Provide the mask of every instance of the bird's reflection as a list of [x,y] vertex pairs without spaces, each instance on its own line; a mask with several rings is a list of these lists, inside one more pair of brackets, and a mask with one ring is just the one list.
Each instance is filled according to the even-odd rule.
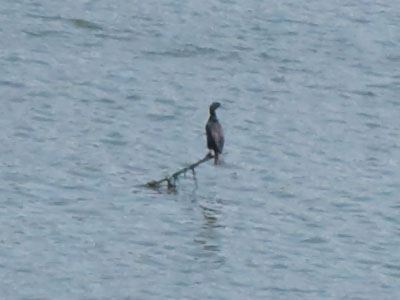
[[204,203],[199,205],[203,218],[203,223],[199,231],[194,240],[194,242],[200,246],[199,249],[200,251],[199,256],[204,259],[207,264],[212,264],[207,267],[217,268],[223,264],[225,260],[223,256],[221,256],[220,239],[220,233],[219,229],[223,227],[220,223],[219,218],[221,214],[220,210],[211,206],[215,203],[213,199],[213,203]]

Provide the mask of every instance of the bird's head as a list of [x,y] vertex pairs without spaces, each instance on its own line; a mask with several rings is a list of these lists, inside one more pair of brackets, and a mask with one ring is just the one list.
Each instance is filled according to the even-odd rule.
[[210,106],[209,108],[210,112],[211,115],[215,114],[215,110],[222,105],[218,102],[213,102]]

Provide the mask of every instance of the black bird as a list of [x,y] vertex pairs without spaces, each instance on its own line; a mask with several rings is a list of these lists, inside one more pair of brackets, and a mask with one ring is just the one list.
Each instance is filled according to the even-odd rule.
[[215,111],[219,106],[220,108],[220,103],[215,102],[210,105],[209,110],[210,115],[207,123],[205,127],[206,131],[207,139],[207,148],[214,151],[214,163],[217,164],[218,162],[218,155],[222,153],[223,148],[224,144],[224,135],[222,127],[217,118]]

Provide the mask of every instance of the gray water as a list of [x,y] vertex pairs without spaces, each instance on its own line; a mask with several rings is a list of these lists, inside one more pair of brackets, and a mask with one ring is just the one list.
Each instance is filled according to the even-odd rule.
[[[0,299],[352,299],[400,299],[400,117],[400,2],[396,0],[380,1],[260,1],[209,0],[203,1],[35,1],[3,1],[0,5],[0,168]],[[201,159],[207,153],[204,130],[209,104],[214,101],[222,103],[218,115],[226,134],[224,164],[215,167],[210,160],[196,168],[196,178],[190,173],[179,178],[176,194],[144,188],[146,182],[159,179]]]

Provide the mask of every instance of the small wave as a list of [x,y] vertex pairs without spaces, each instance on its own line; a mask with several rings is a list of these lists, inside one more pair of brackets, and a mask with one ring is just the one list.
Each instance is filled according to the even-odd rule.
[[24,30],[22,32],[32,37],[40,37],[38,38],[45,37],[65,37],[69,36],[69,33],[65,32],[66,31],[52,30],[40,30],[36,31]]
[[167,121],[176,119],[176,116],[174,115],[165,115],[150,113],[146,115],[148,118],[154,121]]
[[376,94],[370,91],[357,90],[353,90],[355,91],[350,92],[357,95],[371,97],[375,97],[376,95]]
[[68,19],[69,23],[70,22],[76,27],[84,29],[95,30],[102,30],[103,28],[99,25],[95,23],[82,19],[78,19],[72,18],[74,19]]
[[304,243],[319,244],[328,242],[326,240],[320,237],[311,237],[313,238],[309,238],[302,241]]
[[124,146],[128,144],[126,141],[119,140],[113,139],[101,139],[100,142],[103,142],[101,143],[115,146]]
[[211,55],[217,53],[217,50],[213,49],[214,48],[202,47],[190,44],[188,44],[183,47],[165,51],[146,51],[142,52],[146,55],[151,56],[165,56],[181,58],[198,56],[205,55]]
[[4,86],[16,88],[22,88],[26,86],[22,83],[16,82],[5,80],[6,81],[0,80],[0,86]]

